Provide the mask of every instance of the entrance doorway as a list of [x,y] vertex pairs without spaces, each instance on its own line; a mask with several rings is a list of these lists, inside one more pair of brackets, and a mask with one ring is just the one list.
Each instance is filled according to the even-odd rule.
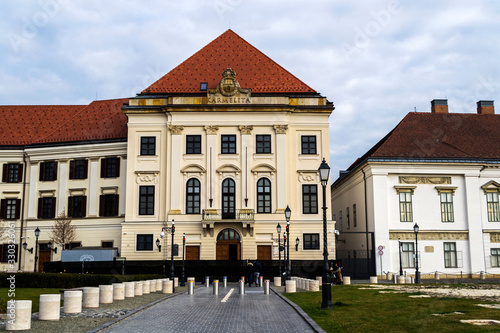
[[236,215],[235,206],[235,184],[234,180],[228,178],[223,181],[222,186],[222,219],[235,219]]
[[233,229],[227,228],[219,233],[217,237],[216,252],[216,260],[241,260],[241,251],[240,236],[238,232]]
[[50,262],[51,260],[51,251],[45,243],[41,243],[40,245],[39,243],[38,265],[37,270],[39,272],[43,272],[43,264],[46,262]]

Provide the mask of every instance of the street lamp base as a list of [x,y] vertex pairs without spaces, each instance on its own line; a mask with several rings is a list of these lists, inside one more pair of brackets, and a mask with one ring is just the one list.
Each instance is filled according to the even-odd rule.
[[331,286],[330,279],[326,279],[329,280],[325,282],[325,279],[322,280],[324,281],[322,284],[322,301],[321,308],[333,308],[333,304],[331,300]]

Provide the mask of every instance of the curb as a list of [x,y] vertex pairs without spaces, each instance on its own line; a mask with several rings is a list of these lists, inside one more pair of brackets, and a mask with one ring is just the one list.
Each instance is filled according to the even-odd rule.
[[308,325],[310,325],[313,330],[318,333],[326,333],[326,331],[321,328],[314,320],[297,305],[296,304],[285,297],[280,293],[275,290],[271,287],[269,288],[279,297],[289,305],[306,321]]
[[183,291],[185,292],[178,293],[164,297],[153,302],[145,305],[134,310],[126,314],[106,323],[94,329],[88,331],[85,333],[97,333],[109,328],[115,324],[116,324],[125,319],[138,313],[159,303],[171,298],[187,293],[187,291]]

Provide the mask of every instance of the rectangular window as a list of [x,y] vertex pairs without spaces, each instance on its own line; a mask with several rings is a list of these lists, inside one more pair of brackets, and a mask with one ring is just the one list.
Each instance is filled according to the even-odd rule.
[[347,229],[350,229],[350,222],[349,207],[347,207],[346,210],[346,223]]
[[457,258],[456,243],[452,242],[445,242],[444,245],[444,258],[445,268],[456,268],[458,267],[457,262]]
[[201,135],[187,135],[186,138],[186,154],[201,154]]
[[451,192],[440,192],[441,206],[441,218],[442,222],[454,222],[453,200],[453,193]]
[[72,196],[68,197],[68,217],[73,217],[78,218],[85,217],[86,215],[86,204],[87,200],[86,196]]
[[302,188],[303,192],[302,197],[303,195],[303,214],[317,214],[318,212],[318,204],[317,189],[317,185],[303,185]]
[[356,204],[354,204],[353,207],[353,227],[356,228],[357,226],[357,219]]
[[101,247],[104,248],[113,248],[113,241],[101,241]]
[[154,197],[155,187],[153,186],[140,186],[139,189],[139,215],[154,215]]
[[80,242],[73,242],[65,244],[64,245],[64,249],[67,250],[71,250],[75,248],[81,247],[82,245],[82,243]]
[[107,194],[103,195],[100,195],[100,199],[99,214],[101,217],[105,217],[118,216],[119,214],[119,195],[117,194]]
[[120,176],[120,158],[116,157],[112,158],[105,158],[101,159],[101,178],[116,178]]
[[270,154],[271,152],[271,135],[256,135],[256,153],[259,154]]
[[141,137],[141,150],[140,154],[143,156],[152,156],[156,155],[156,137],[152,137],[148,136],[146,137]]
[[399,194],[400,217],[400,222],[411,222],[413,221],[412,210],[412,195],[411,191],[400,191]]
[[221,153],[224,154],[236,154],[236,135],[222,135],[221,138]]
[[487,197],[487,201],[488,219],[489,222],[500,222],[500,217],[499,196],[499,192],[488,192],[486,193]]
[[16,163],[7,163],[3,165],[2,182],[7,183],[18,183],[22,182],[23,167],[22,164]]
[[74,160],[70,161],[70,164],[69,179],[76,180],[80,180],[89,178],[88,177],[88,160],[82,159],[80,160]]
[[11,220],[15,220],[20,218],[20,213],[21,199],[2,199],[0,202],[0,219]]
[[315,234],[303,234],[303,249],[306,250],[311,250],[309,249],[315,250],[320,249],[319,240],[319,234],[317,233],[313,233]]
[[137,236],[136,249],[138,251],[149,251],[153,250],[153,235],[151,234],[138,234]]
[[339,211],[339,231],[342,231],[343,230],[342,215],[342,211]]
[[54,197],[46,197],[44,198],[39,198],[38,205],[38,218],[54,218],[55,216],[56,204],[56,198]]
[[415,268],[415,254],[414,243],[408,242],[402,242],[401,245],[401,255],[402,267],[405,268]]
[[17,244],[1,244],[0,247],[1,262],[8,263],[6,262],[12,261],[17,262],[18,246]]
[[492,248],[491,251],[491,267],[500,267],[500,248]]
[[317,153],[316,146],[316,136],[302,136],[301,138],[302,150],[301,148],[302,154],[315,154]]
[[49,162],[44,162],[40,163],[40,175],[39,180],[42,181],[53,181],[57,180],[57,162],[53,161]]

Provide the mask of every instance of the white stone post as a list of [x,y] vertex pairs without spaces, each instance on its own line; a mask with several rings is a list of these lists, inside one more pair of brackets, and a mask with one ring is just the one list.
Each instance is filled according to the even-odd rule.
[[106,304],[113,303],[113,285],[100,285],[99,288],[99,302],[102,304]]
[[150,294],[150,281],[148,280],[142,281],[143,283],[143,294]]
[[113,300],[123,300],[125,299],[124,284],[122,283],[114,283],[113,285],[112,283],[113,289]]
[[274,286],[281,286],[281,277],[274,277]]
[[169,280],[165,281],[163,281],[162,293],[166,294],[170,294],[173,293],[173,281]]
[[32,300],[15,300],[13,309],[7,309],[7,314],[6,329],[7,331],[18,330],[27,330],[31,329],[31,318]]
[[143,291],[143,286],[142,281],[135,281],[134,288],[134,295],[137,296],[143,295],[142,289]]
[[378,283],[378,279],[377,276],[370,276],[370,283],[372,284],[376,284]]
[[98,308],[99,306],[99,288],[97,287],[84,287],[83,290],[83,307],[88,308]]
[[285,292],[290,293],[295,293],[296,291],[296,281],[292,280],[287,280],[286,279]]
[[82,312],[82,296],[83,292],[80,290],[66,290],[68,291],[64,291],[64,301],[63,312],[66,313],[78,313]]
[[61,295],[59,294],[41,294],[39,300],[39,320],[47,320],[56,321],[60,319]]
[[135,283],[133,282],[124,282],[125,297],[134,297],[134,289]]
[[343,284],[345,285],[349,285],[351,284],[351,280],[350,276],[344,276],[343,279]]

